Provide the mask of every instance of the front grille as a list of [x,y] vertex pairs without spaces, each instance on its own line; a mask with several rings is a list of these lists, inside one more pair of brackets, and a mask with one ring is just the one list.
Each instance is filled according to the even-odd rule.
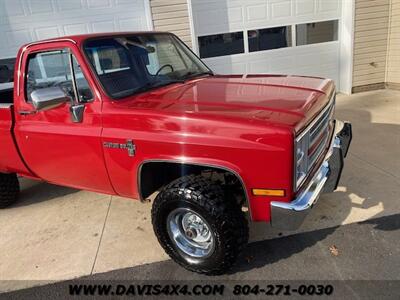
[[330,134],[332,116],[333,114],[334,106],[333,102],[329,104],[331,106],[324,112],[323,112],[319,119],[310,129],[309,150],[308,148],[309,164],[308,169],[310,170],[321,155],[327,147]]
[[294,169],[295,173],[295,189],[297,192],[298,189],[310,174],[311,171],[329,146],[329,140],[333,126],[332,122],[335,102],[335,96],[332,96],[331,100],[327,106],[323,110],[301,134],[296,138],[295,145],[295,164]]

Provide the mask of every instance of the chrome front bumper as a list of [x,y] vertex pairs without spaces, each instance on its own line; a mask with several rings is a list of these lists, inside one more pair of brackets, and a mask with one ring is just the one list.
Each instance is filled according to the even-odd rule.
[[337,187],[340,178],[344,163],[344,158],[346,157],[352,138],[352,131],[351,124],[347,122],[342,122],[336,120],[334,134],[331,141],[330,147],[319,170],[315,174],[313,178],[307,183],[305,187],[292,202],[285,202],[271,201],[271,225],[282,230],[294,230],[300,227],[307,215],[322,193],[327,192],[333,192]]

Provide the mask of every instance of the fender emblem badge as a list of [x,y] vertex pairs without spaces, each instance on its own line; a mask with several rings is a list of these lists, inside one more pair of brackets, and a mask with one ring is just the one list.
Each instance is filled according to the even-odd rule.
[[126,149],[128,152],[128,156],[132,157],[135,156],[136,152],[136,146],[133,141],[134,140],[126,140],[128,141],[124,144],[108,142],[103,142],[103,144],[104,148],[117,149]]

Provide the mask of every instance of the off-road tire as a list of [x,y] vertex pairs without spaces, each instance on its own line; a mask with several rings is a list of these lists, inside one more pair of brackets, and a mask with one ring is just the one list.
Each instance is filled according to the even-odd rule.
[[6,174],[0,173],[0,209],[6,208],[12,204],[17,200],[20,189],[19,182],[16,174]]
[[[200,175],[188,175],[180,178],[167,185],[157,196],[153,204],[152,211],[152,220],[153,228],[159,242],[169,256],[176,262],[188,270],[199,273],[209,275],[218,275],[226,273],[233,265],[236,261],[239,254],[247,244],[249,232],[247,220],[239,205],[232,199],[227,199],[220,185]],[[215,248],[210,256],[203,258],[194,258],[181,251],[171,239],[168,233],[167,224],[167,220],[169,213],[177,208],[188,208],[200,215],[210,226],[215,238]]]

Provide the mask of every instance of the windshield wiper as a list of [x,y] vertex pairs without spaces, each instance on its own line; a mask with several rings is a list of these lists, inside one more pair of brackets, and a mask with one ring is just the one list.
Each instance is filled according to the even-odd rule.
[[135,89],[134,89],[133,93],[138,93],[143,92],[156,88],[165,86],[176,83],[183,83],[186,81],[179,79],[174,79],[172,80],[149,82]]
[[165,80],[149,82],[133,90],[132,93],[136,94],[137,93],[144,92],[152,89],[157,88],[176,83],[184,83],[189,79],[200,76],[207,75],[213,75],[215,74],[211,71],[201,72],[197,72],[189,71],[183,76],[177,79]]
[[189,71],[186,73],[181,77],[179,77],[183,80],[187,80],[192,78],[201,76],[205,75],[209,75],[213,76],[215,74],[211,71],[197,72]]

